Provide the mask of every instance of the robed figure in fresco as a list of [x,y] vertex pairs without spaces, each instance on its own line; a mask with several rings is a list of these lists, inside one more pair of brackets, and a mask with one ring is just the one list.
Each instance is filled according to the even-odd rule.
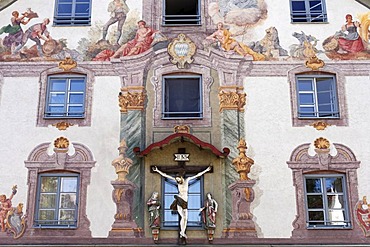
[[180,223],[180,237],[183,238],[187,238],[187,237],[185,233],[187,225],[188,213],[188,198],[189,182],[192,180],[197,178],[201,176],[207,172],[211,171],[211,167],[209,166],[204,170],[193,176],[187,178],[183,178],[183,176],[179,175],[175,177],[170,176],[167,174],[161,171],[156,167],[153,168],[153,171],[158,173],[162,176],[169,179],[176,181],[178,189],[178,195],[173,196],[175,199],[170,208],[173,210],[178,212],[181,218]]
[[362,39],[359,34],[357,30],[357,29],[361,27],[360,23],[357,21],[353,21],[352,19],[352,15],[348,14],[346,16],[346,24],[342,26],[341,31],[336,34],[338,38],[339,48],[338,53],[347,53],[347,52],[351,53],[360,52],[364,50],[365,49],[363,43]]
[[252,56],[254,61],[260,61],[265,60],[265,56],[261,54],[254,51],[246,45],[242,43],[235,40],[232,36],[230,32],[230,31],[223,27],[225,26],[221,22],[217,24],[217,31],[216,31],[205,39],[208,40],[215,42],[219,42],[221,49],[227,52],[233,52],[245,57],[248,55]]

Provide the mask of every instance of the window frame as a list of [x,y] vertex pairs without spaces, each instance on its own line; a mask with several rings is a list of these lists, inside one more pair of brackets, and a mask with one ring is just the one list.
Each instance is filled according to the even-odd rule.
[[[178,120],[182,119],[186,120],[191,119],[203,119],[203,84],[202,75],[166,75],[162,77],[162,85],[163,89],[162,94],[162,112],[161,119],[166,120]],[[167,95],[167,89],[169,88],[166,82],[166,79],[198,79],[199,99],[199,111],[197,112],[173,112],[166,110],[166,106],[170,104],[171,104],[169,97],[171,97]],[[171,116],[166,116],[168,113],[168,115],[175,114],[184,114],[182,115],[177,117]],[[194,114],[194,115],[198,114],[198,116],[186,116],[187,114],[190,115],[190,114]]]
[[[91,126],[92,112],[92,97],[93,99],[94,74],[91,70],[79,66],[75,68],[74,67],[73,72],[62,72],[61,74],[61,69],[58,67],[51,68],[46,70],[41,73],[39,81],[40,85],[38,109],[37,122],[37,127],[45,127],[56,124],[62,122],[67,122],[71,124],[81,126],[79,127]],[[85,114],[84,118],[67,118],[63,117],[55,118],[44,118],[47,100],[48,81],[48,77],[55,75],[58,76],[66,76],[70,75],[75,76],[86,76],[85,95]]]
[[[166,1],[168,0],[163,0],[162,5],[162,26],[198,26],[202,25],[201,5],[201,0],[194,0],[197,1],[197,11],[198,13],[194,15],[182,15],[184,16],[176,15],[167,15],[166,12]],[[179,23],[171,24],[172,20],[167,20],[167,18],[174,18],[177,17],[194,17],[194,19],[184,19],[178,18],[180,19],[176,19],[172,22],[181,22]],[[196,23],[186,23],[186,21],[191,21]]]
[[[38,175],[37,188],[37,197],[35,210],[34,217],[33,227],[38,228],[47,228],[74,229],[78,227],[78,218],[79,218],[78,214],[79,208],[78,208],[80,196],[80,175],[71,173],[42,173]],[[58,184],[57,187],[57,191],[55,192],[56,196],[56,203],[53,209],[56,212],[53,222],[56,222],[58,224],[43,224],[37,222],[44,221],[39,219],[40,213],[40,206],[41,196],[43,192],[41,192],[41,185],[43,177],[57,177]],[[61,191],[61,180],[64,178],[72,178],[72,177],[76,178],[76,189],[75,196],[76,198],[74,211],[74,224],[60,224],[60,210],[63,210],[60,206],[61,202],[61,197],[63,193],[67,193]]]
[[[343,229],[347,228],[349,229],[352,227],[350,217],[348,204],[348,199],[346,185],[347,183],[345,174],[318,174],[314,175],[310,174],[311,175],[304,175],[304,183],[305,205],[306,217],[307,229]],[[334,222],[329,220],[328,221],[330,208],[329,209],[327,197],[331,195],[336,196],[334,195],[343,196],[343,208],[340,209],[343,211],[344,218],[343,222],[347,224],[340,225],[330,224],[330,222]],[[328,192],[325,190],[324,181],[329,178],[341,178],[342,192]],[[308,206],[309,202],[308,201],[308,196],[322,195],[323,201],[323,208],[313,208],[311,210]],[[320,179],[321,185],[321,193],[317,192],[307,192],[307,179]],[[318,212],[323,211],[324,220],[323,224],[309,224],[316,221],[311,221],[309,216],[310,212]]]
[[[200,192],[198,193],[194,193],[190,192],[190,188],[188,194],[188,215],[187,228],[192,229],[201,229],[202,227],[202,220],[200,214],[199,217],[199,222],[198,220],[196,224],[195,221],[193,221],[190,221],[189,212],[198,212],[199,214],[199,208],[203,207],[204,195],[204,180],[203,176],[194,179],[189,182],[189,189],[191,184],[192,182],[193,184],[198,181],[200,182]],[[165,218],[166,211],[172,211],[169,207],[173,201],[172,199],[169,204],[167,208],[166,199],[166,195],[171,195],[169,196],[178,195],[178,192],[174,193],[173,192],[169,193],[166,193],[165,186],[166,183],[176,184],[176,181],[166,178],[162,177],[161,182],[162,186],[162,203],[161,212],[163,216],[162,219],[161,223],[161,227],[168,230],[174,229],[178,229],[180,220],[180,217],[178,213],[176,214],[177,220],[177,224],[170,225],[166,225],[166,216]],[[191,194],[192,195],[196,195],[199,194],[199,203],[200,207],[198,208],[189,208],[190,203],[189,203]],[[196,174],[187,174],[185,178],[188,177],[195,175]],[[175,174],[168,174],[171,176],[175,176]],[[192,222],[195,224],[193,225],[192,226]]]
[[[314,124],[315,122],[320,121],[324,122],[330,125],[343,126],[348,126],[348,111],[346,101],[346,95],[345,84],[346,80],[344,75],[342,71],[335,67],[329,65],[325,65],[325,70],[321,69],[318,71],[313,71],[303,65],[301,65],[292,69],[288,71],[288,81],[290,85],[291,108],[292,126],[295,127],[301,127]],[[299,118],[298,113],[298,108],[297,85],[296,79],[297,75],[306,75],[310,76],[315,75],[331,75],[335,77],[339,114],[339,118]]]
[[[325,0],[291,0],[289,1],[290,5],[290,11],[291,23],[328,23],[327,13],[326,4]],[[293,8],[293,2],[304,2],[305,7],[305,11],[295,10]],[[312,1],[320,1],[322,2],[318,4],[322,7],[320,11],[311,10],[310,3],[310,2],[314,2]],[[312,17],[312,15],[319,15],[319,18],[315,16],[316,17]],[[323,21],[313,21],[317,19],[321,19]],[[297,17],[294,15],[298,15],[299,13],[300,17]],[[300,21],[298,20],[302,20],[305,19],[305,21]],[[305,16],[306,17],[301,17],[301,16]]]
[[[298,118],[303,119],[325,119],[329,118],[334,119],[340,119],[339,105],[338,98],[338,94],[336,84],[336,80],[334,75],[317,75],[301,74],[296,76],[296,82],[297,100]],[[321,82],[317,80],[323,78],[332,78],[331,85],[331,102],[327,105],[331,104],[331,111],[329,112],[320,111],[319,106],[324,104],[320,104],[319,94],[326,91],[319,91],[318,84]],[[310,80],[312,84],[312,90],[308,91],[299,90],[299,80]],[[301,103],[301,99],[300,95],[308,95],[308,94],[312,95],[313,100],[313,104],[305,104]],[[305,112],[300,112],[300,108],[314,108],[314,113],[313,111],[314,116],[301,116]],[[319,116],[326,113],[332,116]]]
[[[86,110],[85,103],[86,105],[86,82],[87,80],[85,75],[75,75],[69,74],[67,75],[52,75],[48,76],[47,89],[47,93],[45,107],[44,118],[49,119],[63,118],[68,119],[74,119],[85,118]],[[51,91],[52,84],[52,80],[56,80],[58,79],[67,81],[64,90],[65,97],[63,105],[64,109],[63,113],[58,114],[58,112],[48,112],[48,108],[53,104],[51,95],[53,94],[62,93],[62,91]],[[71,91],[71,79],[83,79],[84,87],[83,91]],[[71,105],[82,105],[83,110],[80,115],[69,115],[72,114],[68,109]],[[70,96],[74,94],[82,94],[83,100],[82,104],[74,104],[70,102]],[[60,106],[63,103],[59,103]]]
[[[53,25],[56,26],[90,26],[91,24],[91,18],[92,0],[67,0],[70,2],[64,2],[67,1],[61,2],[61,0],[55,0],[54,17]],[[85,12],[78,12],[77,7],[78,5],[82,5],[83,4],[87,4],[88,6],[88,13],[85,14],[87,15],[80,15],[84,13]],[[71,5],[71,12],[66,14],[62,14],[59,7],[65,5]]]

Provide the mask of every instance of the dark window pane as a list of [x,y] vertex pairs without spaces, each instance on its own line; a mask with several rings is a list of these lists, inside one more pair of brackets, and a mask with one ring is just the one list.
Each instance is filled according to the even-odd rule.
[[305,2],[303,1],[292,1],[292,7],[293,11],[305,11]]
[[322,209],[324,207],[323,204],[323,199],[321,195],[308,195],[307,198],[308,204],[308,208],[311,209]]
[[76,206],[76,194],[62,194],[61,197],[60,208],[69,208],[69,209],[77,207]]
[[329,92],[321,92],[323,93],[318,93],[318,102],[319,106],[321,104],[331,104],[331,102],[332,100],[331,101],[332,96],[331,98],[331,93]]
[[84,96],[83,94],[79,94],[73,93],[74,94],[70,94],[70,96],[69,103],[72,104],[83,104],[84,100]]
[[200,195],[189,195],[188,198],[188,208],[191,209],[199,209],[201,206],[200,199]]
[[90,7],[89,4],[78,4],[76,5],[76,9],[75,11],[76,15],[81,16],[88,16],[89,14],[89,10],[90,12],[89,7]]
[[309,221],[324,221],[324,212],[322,211],[309,211]]
[[316,84],[318,92],[323,91],[332,91],[332,88],[333,82],[332,78],[317,78],[317,84]]
[[58,7],[58,14],[62,16],[64,16],[68,15],[68,16],[72,14],[72,5],[68,4],[59,4]]
[[53,104],[64,104],[65,102],[65,94],[63,93],[51,93],[50,98],[50,103]]
[[306,179],[306,189],[307,193],[322,193],[321,180],[322,179],[317,178],[318,179],[314,178],[310,179]]

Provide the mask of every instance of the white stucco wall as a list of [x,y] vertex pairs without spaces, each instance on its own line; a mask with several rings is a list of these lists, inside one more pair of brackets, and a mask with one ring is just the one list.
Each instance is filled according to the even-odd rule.
[[118,156],[120,125],[120,113],[117,96],[121,85],[118,77],[96,77],[93,91],[92,114],[92,127],[83,127],[73,126],[64,131],[60,131],[54,127],[36,127],[36,120],[39,95],[39,78],[17,78],[4,78],[4,83],[1,91],[0,114],[0,135],[2,140],[0,148],[0,165],[1,169],[0,192],[10,195],[12,186],[17,183],[19,191],[12,201],[14,205],[23,202],[26,209],[27,195],[27,170],[24,163],[31,151],[39,144],[52,141],[61,136],[66,137],[69,141],[84,144],[92,151],[96,164],[92,171],[91,182],[88,188],[87,209],[87,215],[91,222],[91,229],[94,237],[102,237],[107,236],[114,219],[115,207],[111,197],[112,187],[109,182],[116,179],[115,171],[110,162]]
[[256,193],[256,198],[252,206],[252,212],[255,216],[255,221],[260,228],[262,236],[267,238],[282,237],[290,237],[293,229],[292,224],[295,218],[296,212],[295,189],[293,185],[292,172],[287,163],[293,150],[301,144],[306,143],[313,143],[316,138],[323,137],[327,139],[332,143],[342,143],[351,149],[361,163],[357,172],[359,184],[358,188],[360,197],[370,194],[369,181],[370,169],[368,165],[370,161],[369,143],[370,131],[368,127],[370,116],[366,114],[370,101],[368,96],[370,92],[369,84],[370,80],[367,75],[366,77],[346,77],[345,89],[346,93],[346,102],[348,109],[349,126],[344,127],[330,126],[323,131],[318,131],[311,126],[299,127],[292,127],[290,93],[289,84],[286,77],[268,77],[264,78],[250,77],[245,79],[244,84],[247,95],[247,101],[245,114],[246,134],[246,140],[249,146],[248,155],[256,162],[252,167],[251,178],[257,180],[255,187]]

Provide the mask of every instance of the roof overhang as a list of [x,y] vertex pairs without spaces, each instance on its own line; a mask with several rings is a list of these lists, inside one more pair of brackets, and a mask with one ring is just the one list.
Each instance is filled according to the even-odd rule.
[[161,141],[154,143],[150,145],[145,149],[141,151],[139,147],[135,147],[133,151],[137,156],[142,157],[148,155],[152,150],[156,149],[160,149],[164,147],[173,143],[180,142],[188,142],[198,146],[201,149],[209,150],[210,151],[215,155],[220,158],[225,158],[229,155],[230,151],[229,148],[223,148],[223,151],[218,150],[216,147],[209,143],[205,142],[202,141],[193,135],[192,134],[184,133],[176,133],[167,137]]

